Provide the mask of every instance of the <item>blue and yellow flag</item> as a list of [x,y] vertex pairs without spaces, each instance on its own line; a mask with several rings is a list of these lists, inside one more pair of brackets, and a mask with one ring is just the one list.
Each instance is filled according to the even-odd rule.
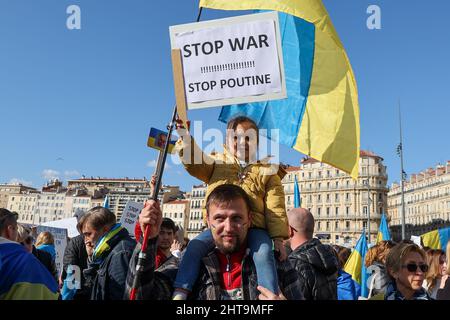
[[[163,151],[165,146],[168,134],[169,133],[167,133],[155,128],[151,128],[147,141],[147,146],[158,150]],[[175,140],[171,140],[169,144],[168,152],[173,154],[176,141]]]
[[109,198],[106,194],[103,204],[103,207],[107,209],[111,208],[110,207],[110,203]]
[[365,264],[365,256],[368,250],[366,236],[365,231],[363,231],[357,243],[355,248],[352,252],[345,265],[343,270],[352,276],[352,279],[357,289],[357,293],[359,296],[368,297],[367,276],[367,272]]
[[376,243],[378,244],[379,242],[384,241],[391,240],[391,237],[387,221],[385,214],[382,214],[381,220],[380,222],[379,231],[378,231]]
[[[244,115],[253,119],[261,129],[268,129],[267,136],[300,152],[322,162],[327,163],[350,174],[353,178],[357,178],[360,153],[360,140],[359,107],[356,81],[348,57],[331,21],[327,11],[321,0],[200,0],[200,7],[227,10],[274,10],[279,12],[279,18],[288,99],[228,106],[223,107],[219,120],[225,122],[238,115]],[[279,129],[279,138],[271,136],[271,129]]]
[[296,208],[300,208],[301,206],[301,200],[299,188],[297,178],[295,175],[294,190],[294,207]]
[[425,234],[421,235],[421,240],[423,244],[425,247],[429,247],[433,249],[440,249],[445,251],[446,249],[447,244],[449,240],[450,232],[450,228],[442,228],[444,229],[440,229],[429,232]]
[[1,263],[0,276],[0,300],[58,300],[58,286],[55,280],[48,270],[31,254],[27,252],[23,246],[15,242],[9,241],[0,237],[0,259]]

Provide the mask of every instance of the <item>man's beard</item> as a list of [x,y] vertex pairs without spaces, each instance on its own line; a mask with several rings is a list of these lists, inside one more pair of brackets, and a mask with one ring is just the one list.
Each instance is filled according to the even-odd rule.
[[235,253],[239,251],[242,245],[242,242],[240,238],[239,237],[235,237],[235,241],[233,245],[230,245],[230,243],[226,243],[228,244],[225,246],[223,240],[219,243],[216,242],[216,245],[220,252],[227,255],[227,254],[231,254]]

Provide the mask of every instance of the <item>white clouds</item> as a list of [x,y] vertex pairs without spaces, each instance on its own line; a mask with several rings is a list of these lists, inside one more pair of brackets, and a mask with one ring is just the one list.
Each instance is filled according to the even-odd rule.
[[146,165],[147,167],[156,168],[157,162],[156,160],[152,160],[146,163],[148,164]]
[[9,184],[21,184],[27,186],[31,186],[34,184],[30,181],[24,180],[25,179],[16,178],[12,178],[9,182]]
[[44,169],[42,173],[42,177],[47,180],[50,180],[59,179],[60,172],[59,172],[55,170],[49,169]]
[[64,175],[66,178],[70,178],[79,177],[80,175],[80,173],[76,170],[66,170],[65,172],[64,170]]
[[[157,161],[156,160],[152,160],[147,162],[146,166],[152,168],[156,168],[157,164]],[[166,162],[165,167],[165,169],[169,169],[173,167]]]

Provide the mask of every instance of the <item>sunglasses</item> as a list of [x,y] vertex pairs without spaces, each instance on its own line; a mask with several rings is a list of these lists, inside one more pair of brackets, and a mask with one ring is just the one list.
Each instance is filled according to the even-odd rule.
[[402,267],[407,269],[408,271],[412,273],[417,271],[417,268],[421,268],[420,269],[422,273],[426,273],[427,272],[429,268],[427,264],[420,264],[418,265],[414,263],[409,263],[405,265],[402,265]]

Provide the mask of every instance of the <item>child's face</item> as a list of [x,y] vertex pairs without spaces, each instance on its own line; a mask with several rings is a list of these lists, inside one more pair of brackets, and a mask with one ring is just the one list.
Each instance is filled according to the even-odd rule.
[[235,130],[229,130],[227,133],[227,146],[230,152],[236,157],[241,160],[248,162],[255,160],[256,151],[258,146],[257,133],[253,126],[251,122],[243,122],[238,124]]

